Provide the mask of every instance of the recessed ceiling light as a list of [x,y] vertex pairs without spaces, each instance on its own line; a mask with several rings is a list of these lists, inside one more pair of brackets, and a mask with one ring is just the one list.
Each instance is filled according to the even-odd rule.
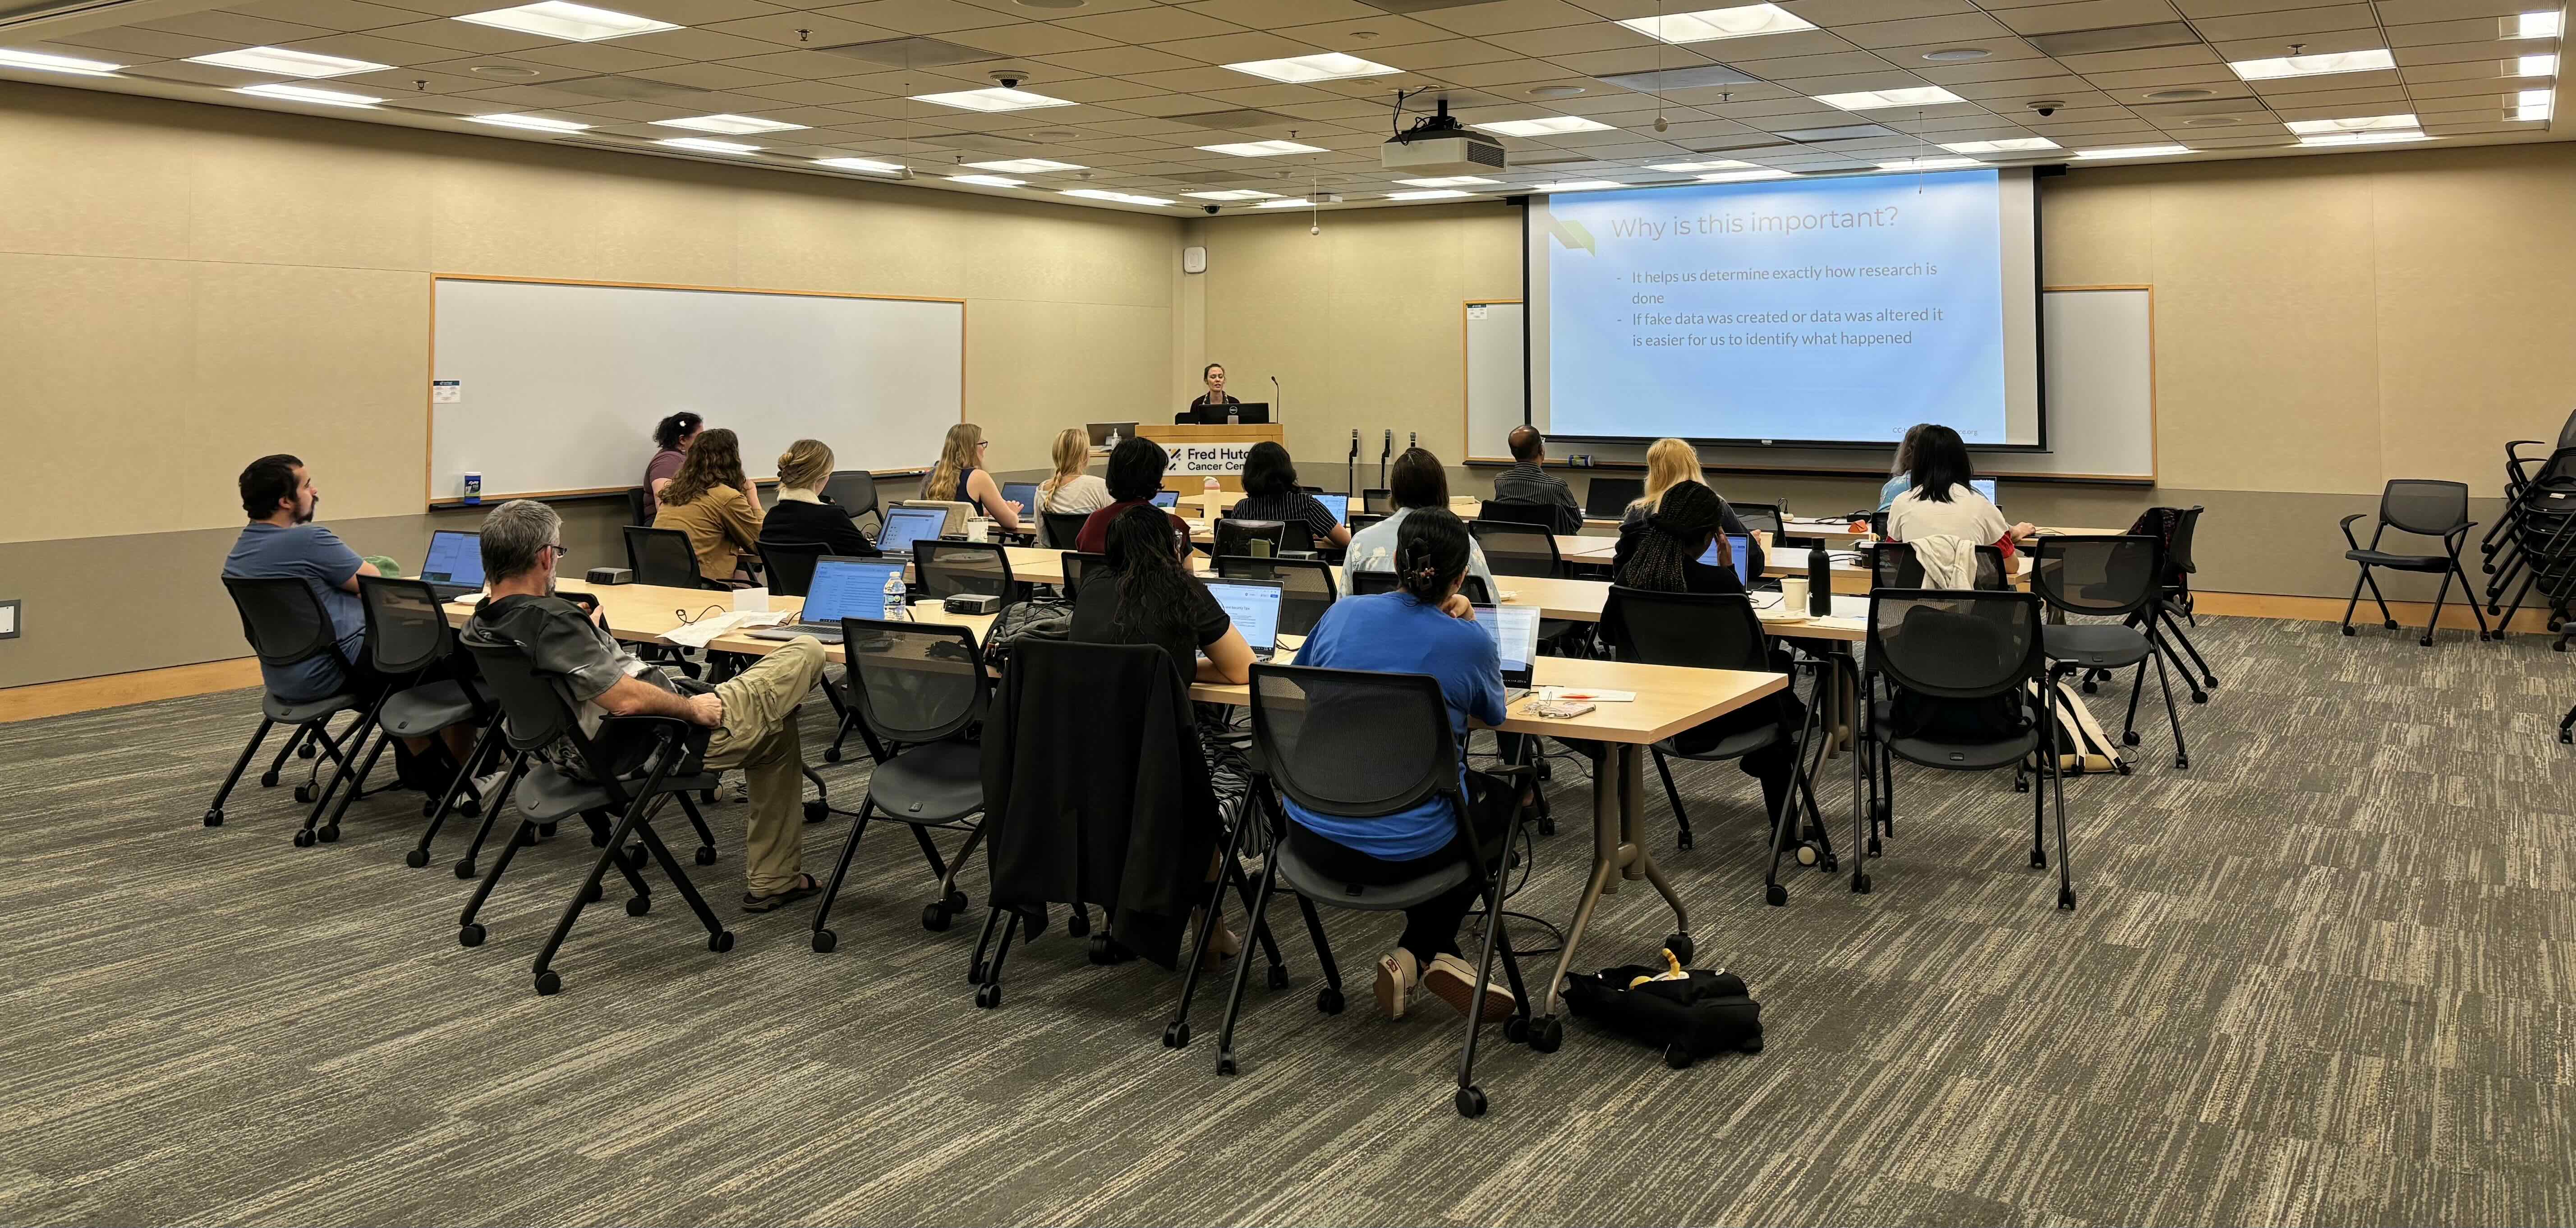
[[1649,169],[1671,173],[1689,173],[1746,168],[1755,165],[1744,161],[1729,159],[1716,159],[1703,161],[1651,164]]
[[1077,138],[1081,134],[1074,130],[1068,129],[1038,129],[1027,134],[1033,139],[1042,140],[1068,140]]
[[2552,91],[2544,89],[2521,90],[2517,97],[2517,107],[2513,118],[2518,121],[2545,121],[2552,117],[2554,106]]
[[2340,146],[2410,142],[2431,139],[2420,131],[2408,130],[2404,131],[2365,131],[2303,136],[2298,144],[2304,147]]
[[905,174],[906,168],[900,164],[870,159],[851,157],[837,157],[813,160],[817,165],[871,174],[900,175]]
[[1530,137],[1610,130],[1613,126],[1582,117],[1572,116],[1554,116],[1536,119],[1516,120],[1470,125],[1477,129],[1507,136]]
[[379,97],[287,84],[261,84],[237,88],[233,92],[262,97],[324,105],[351,107],[372,107],[385,100]]
[[2186,146],[2176,144],[2079,150],[2073,156],[2078,159],[2106,159],[2172,156],[2194,152]]
[[1297,57],[1223,64],[1226,69],[1279,82],[1297,84],[1388,75],[1401,70],[1344,53],[1323,53]]
[[1385,199],[1410,201],[1461,198],[1473,195],[1466,191],[1454,189],[1431,189],[1389,193]]
[[2559,36],[2562,26],[2561,14],[2555,10],[2522,13],[2515,17],[2507,19],[2511,30],[2507,37],[2518,38],[2554,38]]
[[2518,57],[2516,75],[2522,77],[2550,77],[2557,75],[2558,57],[2554,54],[2532,54]]
[[1538,192],[1561,193],[1587,191],[1620,189],[1633,186],[1622,182],[1602,180],[1590,180],[1588,181],[1566,181],[1536,185],[1529,190]]
[[1202,146],[1196,147],[1203,151],[1242,157],[1266,157],[1302,153],[1324,153],[1323,148],[1285,140],[1265,140]]
[[1219,201],[1269,200],[1278,198],[1275,194],[1244,189],[1214,191],[1188,192],[1181,194],[1192,199]]
[[1965,154],[1998,153],[2045,150],[2061,148],[2057,143],[2047,138],[2033,137],[1953,143],[1943,143],[1941,147],[1954,153]]
[[1988,58],[1993,54],[1989,49],[1973,47],[1957,47],[1940,49],[1925,53],[1920,57],[1925,61],[1939,63],[1969,62]]
[[1396,182],[1407,186],[1419,188],[1449,188],[1492,185],[1500,181],[1490,178],[1468,175],[1444,177],[1401,179]]
[[656,144],[682,149],[736,155],[746,155],[758,151],[761,147],[757,146],[702,138],[669,138],[657,140]]
[[1962,102],[1962,98],[1941,87],[1927,86],[1874,91],[1864,91],[1814,96],[1815,100],[1843,110],[1856,111],[1890,107],[1921,106]]
[[473,74],[492,77],[514,79],[532,78],[542,75],[539,69],[513,65],[478,65],[469,67],[467,71]]
[[2209,97],[2214,95],[2214,91],[2206,88],[2177,88],[2150,92],[2144,96],[2150,101],[2176,101]]
[[947,176],[951,181],[989,187],[1015,188],[1023,185],[1027,181],[998,175],[972,174]]
[[2304,135],[2359,131],[2411,129],[2420,127],[2417,116],[2411,113],[2361,117],[2290,121],[2286,125],[2291,132]]
[[1575,97],[1586,92],[1586,87],[1573,85],[1558,84],[1535,87],[1525,91],[1529,97],[1544,99],[1559,99]]
[[2347,52],[2231,61],[2228,66],[2241,78],[2247,80],[2262,80],[2394,69],[2393,54],[2385,48]]
[[733,114],[716,114],[688,118],[652,121],[654,125],[733,135],[740,135],[804,129],[806,125],[786,123]]
[[971,162],[962,164],[975,169],[1021,174],[1053,172],[1088,169],[1081,165],[1040,158],[1015,159]]
[[672,23],[558,0],[542,0],[542,2],[457,16],[455,20],[568,41],[589,42],[682,28]]
[[563,132],[587,131],[592,125],[547,117],[519,114],[494,114],[466,117],[470,121],[489,125],[542,131]]
[[1911,159],[1882,162],[1878,164],[1879,169],[1894,171],[1917,171],[1951,169],[1982,166],[1975,159],[1962,157],[1924,157]]
[[2211,116],[2186,119],[2183,126],[2209,127],[2235,125],[2243,122],[2240,118],[2232,116]]
[[1089,199],[1096,199],[1145,206],[1166,206],[1176,203],[1171,199],[1119,192],[1105,189],[1079,188],[1064,190],[1062,194]]
[[124,66],[105,62],[25,51],[0,48],[0,67],[30,69],[79,75],[103,76],[112,74]]
[[1715,172],[1697,176],[1698,182],[1713,183],[1740,182],[1784,178],[1789,177],[1789,173],[1773,168],[1758,167],[1749,169]]
[[189,58],[188,62],[311,79],[324,78],[387,69],[390,65],[283,48],[260,46]]
[[1814,24],[1769,2],[1751,5],[1619,20],[1618,24],[1665,43],[1682,44],[1816,29]]
[[911,96],[913,100],[979,112],[999,112],[1072,105],[1071,101],[1011,88],[988,88],[982,89]]
[[1253,207],[1263,209],[1308,207],[1313,203],[1304,198],[1290,198],[1286,199],[1274,199],[1265,201]]

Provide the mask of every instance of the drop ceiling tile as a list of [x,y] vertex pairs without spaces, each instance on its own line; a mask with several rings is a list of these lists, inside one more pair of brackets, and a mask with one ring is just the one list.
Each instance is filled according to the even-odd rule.
[[1279,113],[1317,122],[1336,122],[1354,120],[1364,120],[1392,111],[1390,106],[1353,100],[1324,103],[1300,104],[1268,108]]
[[1100,103],[1118,99],[1145,96],[1162,92],[1151,87],[1118,77],[1098,76],[1046,82],[1043,89],[1051,95],[1079,103]]
[[1154,44],[1155,49],[1209,64],[1223,64],[1311,55],[1326,51],[1330,48],[1267,32],[1245,31],[1219,36],[1171,41]]
[[757,86],[770,86],[786,83],[789,79],[772,74],[723,64],[687,63],[657,69],[648,75],[653,79],[710,90],[734,90]]
[[1093,50],[1046,54],[1035,57],[1040,62],[1078,72],[1102,76],[1117,76],[1139,73],[1185,69],[1201,66],[1186,58],[1140,46],[1115,46]]
[[2259,96],[2268,99],[2285,99],[2314,92],[2403,86],[2395,71],[2374,71],[2248,82],[2248,86]]
[[1197,93],[1238,87],[1260,81],[1257,77],[1211,66],[1203,66],[1151,73],[1129,74],[1127,79],[1174,93]]
[[2497,41],[2424,45],[2393,49],[2394,58],[2401,67],[2438,64],[2489,62],[2531,53],[2541,49],[2560,50],[2551,45],[2524,46],[2525,39],[2510,43]]
[[1417,19],[1459,34],[1474,35],[1583,25],[1598,22],[1598,16],[1561,0],[1488,0],[1449,8],[1426,10],[1410,15]]
[[2181,15],[2167,0],[2077,0],[2071,3],[2056,3],[2006,9],[1995,14],[2002,23],[2025,35],[2101,29],[2173,21]]
[[325,36],[336,32],[326,28],[223,11],[202,11],[145,23],[141,28],[231,42],[236,47],[275,45]]
[[376,30],[378,35],[410,42],[481,54],[507,54],[556,44],[558,40],[451,20],[435,20]]
[[[428,68],[406,67],[334,78],[334,82],[365,90],[398,92],[416,100],[422,95],[467,94],[491,88],[497,83],[494,78],[472,77]],[[494,109],[486,105],[477,104],[467,109],[467,113],[483,113]]]
[[2510,106],[2508,100],[2525,88],[2548,88],[2519,78],[2486,78],[2453,80],[2410,85],[2403,93],[2429,106],[2435,105],[2435,100],[2489,97],[2495,99],[2498,107]]
[[2054,75],[2064,71],[2062,66],[2044,56],[2018,59],[2000,59],[1961,64],[1909,64],[1908,70],[1926,81],[1954,89],[1962,82],[1988,81]]
[[1795,11],[1805,20],[1828,27],[1871,24],[1924,17],[1976,13],[1979,6],[1969,0],[1804,0],[1795,4]]
[[2012,30],[1988,15],[1977,13],[1964,13],[1833,27],[1835,34],[1862,48],[1888,48],[1937,43],[1945,45],[1980,45],[1991,40],[2016,40]]
[[610,120],[625,124],[649,124],[655,121],[693,116],[708,113],[660,102],[640,101],[595,101],[586,106],[565,112],[591,121]]
[[952,0],[867,0],[863,2],[817,10],[821,14],[859,23],[884,27],[912,34],[937,34],[1017,23],[1020,19],[991,9]]
[[[1277,84],[1199,91],[1201,97],[1232,106],[1265,108],[1299,103],[1341,101],[1334,95],[1308,86]],[[1237,75],[1237,80],[1247,79]]]
[[992,51],[998,55],[1025,56],[1099,49],[1119,45],[1113,40],[1040,22],[1028,22],[1015,25],[987,27],[965,32],[950,40]]
[[258,0],[253,3],[232,6],[231,11],[254,17],[291,22],[344,32],[360,31],[416,22],[419,16],[410,10],[352,0]]
[[1441,79],[1461,86],[1489,89],[1508,86],[1521,93],[1540,84],[1576,85],[1591,93],[1619,89],[1588,77],[1569,77],[1562,68],[1539,60],[1515,59],[1482,64],[1446,66],[1440,70]]
[[539,85],[509,86],[473,92],[463,96],[505,105],[514,108],[561,108],[578,107],[597,100],[586,96],[549,88]]
[[1727,61],[1727,66],[1768,81],[1774,81],[1845,74],[1885,72],[1891,70],[1891,62],[1872,52],[1856,50],[1837,53],[1754,60],[1742,59]]
[[[599,73],[657,72],[662,68],[681,66],[685,61],[611,43],[568,43],[518,52],[516,59]],[[452,51],[441,53],[452,57]]]
[[[1967,83],[1953,87],[1953,92],[1973,101],[2037,98],[2075,99],[2080,97],[2105,98],[2081,77],[2061,75],[1999,82]],[[1904,108],[1882,108],[1888,110],[1900,110]]]
[[2085,79],[2097,88],[2117,92],[2143,91],[2179,87],[2206,87],[2220,93],[2245,93],[2243,82],[2230,71],[2220,65],[2196,65],[2187,67],[2158,68],[2116,72],[2094,72],[2085,74]]
[[1342,21],[1355,21],[1381,15],[1379,10],[1352,0],[1198,0],[1178,6],[1186,11],[1256,29],[1276,29],[1283,26]]
[[[1367,58],[1408,71],[1431,71],[1454,65],[1497,62],[1524,58],[1507,49],[1476,39],[1455,38],[1436,42],[1409,44],[1372,50]],[[1349,82],[1317,83],[1323,87],[1353,84]],[[1363,84],[1387,79],[1363,79]]]
[[58,52],[48,52],[44,44],[12,39],[10,46],[45,53],[57,53],[80,58],[99,58],[94,55],[82,56],[84,50],[103,50],[121,53],[126,58],[116,62],[138,64],[158,60],[181,60],[191,57],[237,49],[242,45],[234,41],[214,39],[135,27],[118,27],[88,32],[57,35],[52,41],[65,49]]
[[2505,31],[2502,18],[2483,17],[2392,26],[2387,27],[2391,48],[2489,40],[2505,41],[2507,45],[2542,49],[2551,45],[2552,40],[2501,39]]
[[651,33],[613,40],[611,44],[695,62],[711,62],[770,53],[778,48],[761,40],[698,29],[681,29]]
[[[2304,53],[2311,55],[2383,48],[2386,43],[2375,27],[2322,33],[2302,36],[2297,41],[2303,45]],[[2276,57],[2288,54],[2287,40],[2226,40],[2210,43],[2212,50],[2226,61]]]
[[1556,57],[1568,54],[1628,48],[1652,48],[1659,45],[1657,41],[1612,22],[1597,21],[1584,25],[1535,30],[1502,32],[1480,35],[1483,41],[1528,56]]
[[2083,74],[2197,66],[2212,66],[2225,73],[2218,55],[2207,46],[2178,46],[2058,57],[2058,62],[2071,71]]
[[[412,67],[467,77],[481,83],[479,88],[487,89],[507,84],[540,83],[571,80],[597,75],[587,70],[543,63],[512,56],[468,56],[433,62]],[[507,76],[478,74],[470,71],[478,66],[526,70],[524,75],[516,73]],[[379,76],[384,74],[360,74],[366,76]]]
[[1778,78],[1774,82],[1809,96],[1837,93],[1913,88],[1924,86],[1923,80],[1904,70],[1885,69],[1881,71]]
[[2317,33],[2372,28],[2378,23],[2369,4],[2363,3],[2338,4],[2204,19],[2195,23],[2203,37],[2211,41],[2261,39],[2288,40]]
[[[619,11],[693,28],[710,24],[786,11],[795,5],[766,3],[761,0],[610,0],[606,6]],[[506,0],[483,0],[488,5],[506,6]],[[413,0],[404,0],[407,6]]]
[[763,42],[774,48],[814,49],[851,43],[872,42],[905,37],[902,31],[810,13],[791,11],[704,25],[698,30]]
[[1711,62],[1701,58],[1676,56],[1672,48],[1639,48],[1591,52],[1546,57],[1545,61],[1567,72],[1593,77],[1601,77],[1695,67]]
[[[2448,19],[2507,16],[2535,7],[2531,0],[2375,0],[2380,22],[2389,25],[2409,24]],[[2542,0],[2537,7],[2547,7],[2546,0]]]
[[1144,44],[1210,37],[1243,32],[1243,26],[1185,10],[1166,6],[1061,18],[1053,23],[1065,28],[1130,44]]
[[1120,113],[1120,118],[1132,115],[1161,116],[1200,113],[1221,109],[1200,98],[1186,94],[1167,92],[1113,100],[1099,104],[1100,110]]
[[841,103],[872,100],[881,97],[873,92],[822,81],[780,81],[772,84],[739,85],[727,87],[748,96],[800,105],[830,106]]
[[1414,43],[1442,41],[1456,36],[1447,30],[1391,14],[1376,14],[1366,18],[1284,27],[1275,31],[1284,36],[1384,62],[1383,57],[1373,54],[1371,49]]
[[2432,85],[2468,81],[2482,82],[2500,86],[2509,81],[2529,81],[2529,87],[2545,87],[2551,78],[2524,79],[2518,75],[2518,66],[2514,60],[2476,60],[2438,64],[2401,67],[2400,76],[2410,89],[2420,89]]

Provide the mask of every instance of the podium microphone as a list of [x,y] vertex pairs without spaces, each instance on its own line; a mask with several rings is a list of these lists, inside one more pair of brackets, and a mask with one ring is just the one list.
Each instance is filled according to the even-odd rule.
[[1356,484],[1356,465],[1361,445],[1359,428],[1352,428],[1350,446],[1346,466],[1346,482],[1345,489],[1348,497],[1358,497],[1361,493]]
[[1385,430],[1383,439],[1380,466],[1381,466],[1380,483],[1381,488],[1387,487],[1389,462],[1392,452],[1392,429]]
[[1272,413],[1272,422],[1279,421],[1284,409],[1284,399],[1281,393],[1278,378],[1273,374],[1269,378],[1274,386],[1274,397]]

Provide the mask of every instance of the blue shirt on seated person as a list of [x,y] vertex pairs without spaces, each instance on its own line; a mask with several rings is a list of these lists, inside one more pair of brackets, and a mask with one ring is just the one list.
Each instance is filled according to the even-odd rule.
[[[1349,597],[1333,603],[1296,655],[1297,665],[1332,669],[1428,674],[1439,682],[1456,745],[1464,747],[1471,718],[1493,726],[1502,723],[1505,708],[1498,654],[1490,634],[1473,623],[1454,618],[1438,607],[1401,592]],[[1457,820],[1445,801],[1435,798],[1411,809],[1375,819],[1348,819],[1312,813],[1291,800],[1286,802],[1289,816],[1303,827],[1338,844],[1385,861],[1407,861],[1437,852],[1457,837]],[[1460,790],[1465,789],[1462,763]]]

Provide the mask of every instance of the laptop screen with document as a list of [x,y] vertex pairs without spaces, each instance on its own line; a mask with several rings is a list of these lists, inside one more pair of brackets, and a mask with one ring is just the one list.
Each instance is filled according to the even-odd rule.
[[916,541],[925,538],[936,540],[943,530],[947,514],[942,508],[895,507],[884,512],[884,522],[877,544],[881,551],[889,553],[911,553]]
[[1283,589],[1280,581],[1208,580],[1207,588],[1227,614],[1233,626],[1255,652],[1272,651],[1276,645]]
[[881,619],[884,615],[884,591],[889,575],[901,575],[903,563],[827,556],[818,560],[799,619],[807,623],[832,623],[844,618]]
[[1316,494],[1312,496],[1330,512],[1337,524],[1346,526],[1348,522],[1347,507],[1350,497],[1345,494]]
[[[1696,561],[1705,566],[1731,566],[1739,581],[1749,584],[1752,578],[1748,575],[1750,538],[1746,536],[1719,534],[1712,541],[1709,547]],[[1722,559],[1719,550],[1722,543],[1730,553]]]
[[485,581],[480,553],[479,533],[458,531],[435,531],[419,575],[420,579],[436,584],[451,584],[481,587]]
[[1537,649],[1540,609],[1534,606],[1512,605],[1478,605],[1473,607],[1478,625],[1484,628],[1496,645],[1502,674],[1507,683],[1519,686],[1528,685]]

